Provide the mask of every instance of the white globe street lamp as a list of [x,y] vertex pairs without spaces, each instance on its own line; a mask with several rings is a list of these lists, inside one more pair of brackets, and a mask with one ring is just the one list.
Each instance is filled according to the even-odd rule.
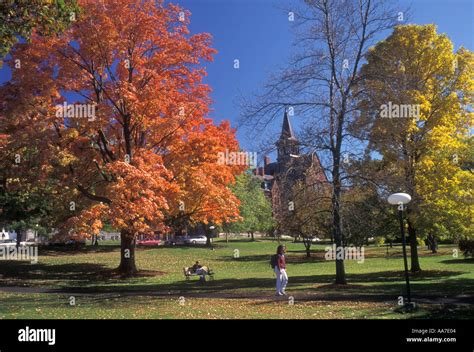
[[405,310],[413,310],[414,306],[411,302],[411,295],[409,278],[408,269],[407,255],[406,250],[406,241],[404,227],[403,219],[403,215],[404,205],[408,204],[411,200],[411,195],[404,193],[394,193],[388,197],[388,202],[393,205],[398,205],[398,212],[400,224],[400,229],[402,237],[402,243],[404,263],[405,275],[407,296],[408,302],[405,306]]
[[409,194],[403,193],[394,193],[388,197],[388,202],[393,205],[398,205],[403,204],[403,205],[407,204],[411,201],[411,197]]

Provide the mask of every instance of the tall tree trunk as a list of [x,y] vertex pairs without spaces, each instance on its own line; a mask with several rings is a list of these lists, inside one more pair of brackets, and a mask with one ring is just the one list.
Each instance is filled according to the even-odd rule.
[[433,241],[431,245],[431,250],[433,254],[437,253],[437,241],[435,237],[434,236]]
[[208,228],[210,227],[207,225],[202,225],[204,226],[204,230],[206,237],[206,246],[210,248],[212,248],[212,244],[211,240],[212,230]]
[[303,237],[303,242],[305,246],[306,253],[306,257],[309,258],[311,257],[311,253],[310,250],[312,243],[311,244],[311,239],[307,238],[308,237]]
[[420,267],[418,254],[417,245],[418,245],[416,235],[416,230],[412,225],[410,221],[409,220],[407,221],[408,225],[409,241],[410,245],[411,267],[411,272],[417,272],[421,271],[421,267]]
[[[342,229],[340,211],[341,187],[340,165],[342,141],[342,128],[344,116],[344,112],[340,112],[338,117],[337,130],[335,137],[335,147],[333,151],[333,160],[334,164],[332,170],[333,184],[332,207],[333,217],[332,232],[337,251],[341,247],[343,247]],[[347,284],[344,265],[344,259],[337,259],[336,255],[336,284]]]
[[121,230],[121,259],[120,264],[118,268],[119,273],[124,276],[130,276],[134,275],[137,271],[135,260],[135,236],[127,230]]
[[228,242],[229,229],[228,226],[225,222],[222,228],[224,232],[225,236],[225,240],[227,244]]
[[16,248],[19,249],[21,242],[23,231],[23,229],[19,229],[15,232],[17,232],[16,243]]
[[98,235],[94,234],[92,236],[92,245],[95,247],[99,245],[98,239]]
[[[335,199],[335,203],[333,203],[333,213],[334,211],[333,220],[333,235],[336,246],[336,250],[343,246],[342,239],[342,234],[340,221],[339,208],[339,201]],[[347,283],[345,275],[344,260],[336,258],[336,284],[345,284]],[[337,199],[337,195],[335,198]]]
[[255,241],[254,234],[254,233],[252,230],[250,233],[251,237],[251,241]]
[[427,240],[428,241],[428,245],[433,254],[437,253],[437,240],[435,235],[432,234],[434,233],[429,233]]

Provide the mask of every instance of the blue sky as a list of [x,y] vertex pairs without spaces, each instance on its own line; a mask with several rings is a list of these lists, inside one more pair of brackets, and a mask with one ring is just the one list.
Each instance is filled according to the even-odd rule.
[[[270,73],[279,67],[283,67],[291,54],[292,37],[291,24],[288,20],[287,12],[280,8],[286,4],[279,0],[175,0],[173,1],[192,12],[190,29],[193,33],[208,32],[213,35],[213,47],[218,50],[214,62],[206,64],[208,75],[206,82],[212,87],[213,109],[211,116],[217,121],[228,119],[235,127],[240,111],[237,102],[239,95],[251,96],[252,92],[258,91],[267,79]],[[401,8],[411,4],[411,23],[423,24],[434,23],[438,26],[438,31],[447,34],[454,43],[456,48],[462,45],[473,51],[474,46],[474,0],[402,0],[398,2]],[[256,146],[255,142],[249,139],[245,129],[239,129],[237,135],[242,148],[253,151]],[[0,82],[4,82],[9,75],[5,66],[0,72]],[[240,60],[240,69],[234,69],[234,59]],[[275,121],[274,130],[280,129],[281,121]],[[296,130],[298,126],[297,114],[293,117]]]
[[[180,0],[176,3],[190,10],[192,14],[190,27],[193,32],[206,31],[213,35],[213,46],[219,51],[213,63],[207,64],[208,77],[207,82],[213,89],[212,97],[214,101],[212,117],[216,120],[229,119],[236,126],[240,110],[236,100],[242,94],[249,96],[260,88],[274,68],[285,66],[291,53],[291,46],[293,42],[291,27],[287,13],[281,9],[285,2],[270,0]],[[446,33],[454,43],[456,48],[462,45],[473,51],[474,46],[474,0],[403,0],[398,2],[401,8],[411,7],[411,23],[423,24],[434,23],[438,26],[438,32]],[[257,142],[249,139],[245,129],[238,129],[238,138],[243,148],[253,150]],[[233,69],[233,62],[236,58],[240,60],[240,70]],[[297,114],[292,118],[296,129],[299,123]],[[275,121],[274,129],[279,130],[282,121]]]

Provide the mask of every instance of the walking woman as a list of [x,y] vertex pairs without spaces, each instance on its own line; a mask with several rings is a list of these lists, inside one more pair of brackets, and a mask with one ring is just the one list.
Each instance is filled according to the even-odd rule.
[[286,248],[284,245],[280,245],[277,247],[276,260],[276,264],[274,269],[276,276],[276,295],[281,296],[286,295],[285,289],[288,282],[288,277],[286,271],[286,261],[285,256]]

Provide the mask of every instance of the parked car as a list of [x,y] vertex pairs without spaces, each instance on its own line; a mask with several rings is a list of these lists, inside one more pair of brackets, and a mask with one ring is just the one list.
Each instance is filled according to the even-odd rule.
[[171,239],[166,241],[165,240],[165,245],[168,246],[185,245],[187,240],[190,238],[187,236],[176,236]]
[[321,239],[315,236],[312,236],[311,238],[311,242],[313,243],[317,243],[322,241]]
[[280,238],[280,240],[293,240],[293,237],[291,236],[285,235],[281,235]]
[[200,244],[206,244],[207,242],[207,237],[202,235],[194,235],[196,236],[191,236],[184,242],[189,245],[189,244],[193,245]]
[[137,241],[137,245],[144,246],[159,246],[163,245],[163,242],[159,239],[147,239],[145,240],[139,240]]
[[70,239],[68,240],[58,240],[46,242],[45,245],[49,247],[62,247],[78,249],[86,246],[86,241],[84,240],[78,240]]

